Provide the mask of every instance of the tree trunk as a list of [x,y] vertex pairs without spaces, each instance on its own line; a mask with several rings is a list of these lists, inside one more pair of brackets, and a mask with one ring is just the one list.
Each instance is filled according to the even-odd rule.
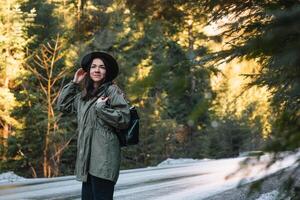
[[77,34],[77,39],[80,40],[80,38],[85,29],[85,25],[82,21],[82,19],[84,15],[84,7],[86,3],[86,0],[78,0],[77,5],[77,28],[76,26],[77,31],[76,36]]
[[44,177],[50,177],[51,172],[49,160],[48,161],[49,155],[49,122],[48,120],[47,132],[45,138],[45,147],[43,153],[44,160],[43,163],[43,167]]
[[83,1],[85,0],[78,0],[77,7],[77,25],[78,33],[81,33],[81,20],[83,12],[83,6],[84,8],[83,3],[84,3]]
[[[3,136],[2,134],[3,140],[3,146],[6,148],[8,144],[7,145],[7,140],[10,135],[10,126],[7,122],[3,121],[3,130],[2,132]],[[7,89],[9,89],[9,84],[10,78],[6,76],[3,87]]]

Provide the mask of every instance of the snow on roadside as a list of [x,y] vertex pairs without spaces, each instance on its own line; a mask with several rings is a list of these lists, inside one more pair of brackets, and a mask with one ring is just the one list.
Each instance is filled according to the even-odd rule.
[[[278,190],[273,190],[273,191],[266,193],[262,194],[256,199],[254,200],[272,200],[283,199],[280,197],[282,197]],[[291,200],[291,197],[285,197],[285,200]]]
[[279,194],[280,193],[276,190],[274,190],[272,191],[261,195],[255,200],[276,200]]
[[211,160],[209,159],[204,159],[198,160],[200,159],[183,158],[174,159],[170,158],[167,158],[167,159],[158,164],[157,166],[161,167],[162,166],[174,165],[181,164],[192,163],[197,162]]
[[22,177],[17,175],[13,172],[11,171],[10,171],[0,174],[0,183],[6,183],[17,182],[26,180],[26,179]]

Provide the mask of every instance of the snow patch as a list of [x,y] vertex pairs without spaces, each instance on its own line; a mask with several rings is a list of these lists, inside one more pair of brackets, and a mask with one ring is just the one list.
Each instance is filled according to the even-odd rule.
[[208,159],[204,159],[198,160],[200,159],[183,158],[175,159],[169,158],[156,165],[160,167],[161,166],[175,165],[180,164],[192,163],[197,162],[210,160]]
[[256,200],[274,200],[278,197],[279,193],[277,190],[273,190],[272,192],[266,193],[259,196]]
[[21,181],[27,180],[26,179],[22,177],[17,175],[13,172],[11,171],[10,171],[0,174],[0,183],[7,183]]
[[[272,191],[271,192],[260,195],[256,200],[276,200],[280,198],[277,198],[281,196],[279,196],[280,194],[278,190],[274,190]],[[289,197],[284,200],[290,200],[291,198]]]

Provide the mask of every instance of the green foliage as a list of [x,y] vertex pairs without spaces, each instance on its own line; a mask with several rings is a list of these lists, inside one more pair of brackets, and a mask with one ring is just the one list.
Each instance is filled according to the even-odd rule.
[[207,130],[209,137],[208,145],[209,149],[209,156],[216,158],[232,157],[236,157],[242,152],[252,150],[251,147],[251,134],[249,134],[251,128],[244,124],[243,126],[242,120],[230,119],[224,119],[219,122],[214,122],[217,123],[217,127],[213,127]]
[[[273,96],[272,103],[275,110],[277,121],[274,126],[273,133],[277,142],[274,146],[278,150],[285,150],[299,147],[300,142],[299,137],[299,112],[300,90],[299,79],[300,75],[298,69],[300,64],[298,47],[300,43],[299,27],[300,5],[298,1],[255,1],[251,4],[241,4],[231,9],[234,4],[230,1],[206,1],[204,4],[208,10],[212,12],[214,21],[230,14],[236,17],[236,21],[230,22],[226,25],[226,36],[231,35],[233,38],[230,43],[228,50],[213,53],[211,58],[218,62],[222,60],[228,61],[237,58],[256,59],[263,67],[259,74],[248,74],[247,76],[254,79],[248,86],[265,86],[271,90]],[[243,33],[237,35],[235,33]],[[213,10],[216,6],[217,9]]]
[[[249,87],[255,86],[266,87],[272,94],[271,104],[273,108],[273,116],[275,120],[272,127],[272,132],[265,149],[276,153],[287,150],[299,150],[300,142],[300,125],[299,121],[300,117],[300,87],[299,83],[300,77],[300,72],[299,68],[300,64],[299,54],[300,34],[300,24],[299,20],[300,14],[300,5],[299,1],[263,1],[255,0],[248,3],[225,0],[212,1],[208,0],[203,2],[206,11],[212,13],[212,21],[217,21],[227,16],[231,16],[233,20],[224,25],[224,31],[218,35],[224,39],[230,38],[227,48],[222,51],[214,52],[207,56],[208,60],[218,64],[235,59],[251,59],[256,61],[263,67],[258,74],[248,74],[244,75],[253,79],[249,85]],[[278,199],[286,199],[288,195],[292,199],[299,199],[299,197],[292,182],[282,184],[290,188],[280,192]],[[296,168],[299,172],[299,164]]]
[[[22,103],[18,108],[14,109],[12,115],[20,122],[22,122],[22,127],[14,127],[16,143],[14,144],[9,144],[8,149],[13,148],[13,149],[17,148],[15,154],[9,153],[5,154],[7,160],[3,164],[12,169],[28,176],[42,176],[43,172],[43,151],[45,148],[45,140],[48,120],[47,99],[44,92],[41,87],[39,80],[31,71],[25,71],[23,76],[17,79],[19,84],[14,88],[15,96],[17,101]],[[22,5],[22,10],[31,10],[35,8],[37,9],[37,16],[32,26],[27,30],[27,34],[34,39],[29,42],[26,47],[30,49],[27,52],[27,60],[22,63],[24,65],[34,66],[34,70],[42,75],[47,77],[48,74],[39,67],[33,59],[28,59],[29,58],[36,55],[41,48],[41,44],[45,44],[53,38],[59,31],[59,16],[54,14],[57,4],[51,4],[45,1],[28,1]],[[57,148],[62,142],[67,141],[72,136],[72,132],[69,134],[61,134],[63,133],[54,134],[50,139],[50,143],[55,145],[51,148]],[[59,67],[55,67],[52,73],[57,74],[63,69],[65,69],[64,58],[55,63]],[[56,92],[63,83],[64,82],[60,80],[50,89]],[[45,55],[49,55],[49,52],[42,52],[46,54],[39,57],[43,59]],[[66,166],[66,171],[70,171],[71,165],[68,169]],[[54,98],[55,93],[54,92],[50,99]],[[61,52],[58,56],[64,56]],[[39,63],[45,67],[45,63]],[[64,40],[65,35],[63,35],[62,40]],[[50,124],[55,122],[50,120]],[[55,149],[51,149],[50,151],[55,151]],[[69,149],[72,153],[72,148]],[[68,47],[65,45],[64,49]],[[49,64],[50,60],[46,62]],[[75,127],[73,123],[73,130]]]
[[[204,124],[209,122],[208,111],[211,99],[204,99],[204,92],[212,94],[209,81],[210,73],[207,69],[199,65],[195,60],[197,56],[202,55],[205,50],[202,46],[193,48],[180,45],[177,38],[185,28],[186,24],[185,20],[192,12],[178,8],[181,6],[187,6],[190,4],[183,1],[176,1],[166,3],[158,1],[152,2],[130,1],[126,1],[126,5],[134,15],[130,15],[130,20],[127,26],[131,29],[129,33],[120,36],[119,43],[116,48],[123,59],[120,64],[127,70],[123,72],[127,75],[126,90],[131,101],[136,103],[139,108],[143,120],[141,124],[145,121],[145,126],[141,127],[142,132],[141,139],[141,144],[135,148],[131,152],[138,152],[141,157],[134,159],[137,163],[151,164],[156,164],[168,157],[189,156],[196,158],[200,158],[206,156],[201,152],[201,148],[195,148],[195,146],[203,146],[204,139],[196,137],[201,134],[196,130],[196,126],[200,123]],[[181,126],[185,127],[187,138],[183,143],[177,141],[176,130]],[[142,67],[150,69],[148,75],[144,77],[140,77],[139,71]],[[195,16],[201,18],[199,14],[200,9],[196,9],[197,5],[190,5],[190,9],[196,11]],[[123,152],[124,157],[128,158],[130,154],[130,150]],[[199,38],[194,39],[198,41],[204,38]],[[145,59],[148,63],[143,65]],[[195,30],[192,34],[197,35]]]
[[[25,50],[26,46],[30,40],[30,38],[26,32],[31,24],[31,22],[35,15],[34,9],[28,12],[25,12],[20,9],[20,4],[23,1],[8,1],[2,0],[0,3],[0,18],[1,22],[0,31],[0,53],[1,51],[0,60],[0,83],[1,87],[0,108],[0,119],[2,128],[6,124],[10,124],[16,126],[21,126],[15,119],[11,117],[11,113],[13,109],[19,105],[15,100],[15,98],[11,90],[17,84],[13,83],[18,77],[22,75],[23,69],[23,64],[25,57]],[[9,86],[9,81],[12,83]]]

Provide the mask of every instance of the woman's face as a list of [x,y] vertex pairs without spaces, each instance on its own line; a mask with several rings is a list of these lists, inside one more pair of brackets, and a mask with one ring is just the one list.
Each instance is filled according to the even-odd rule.
[[93,81],[97,83],[101,83],[104,82],[106,75],[106,67],[103,62],[100,58],[97,58],[93,59],[90,70],[90,76]]

